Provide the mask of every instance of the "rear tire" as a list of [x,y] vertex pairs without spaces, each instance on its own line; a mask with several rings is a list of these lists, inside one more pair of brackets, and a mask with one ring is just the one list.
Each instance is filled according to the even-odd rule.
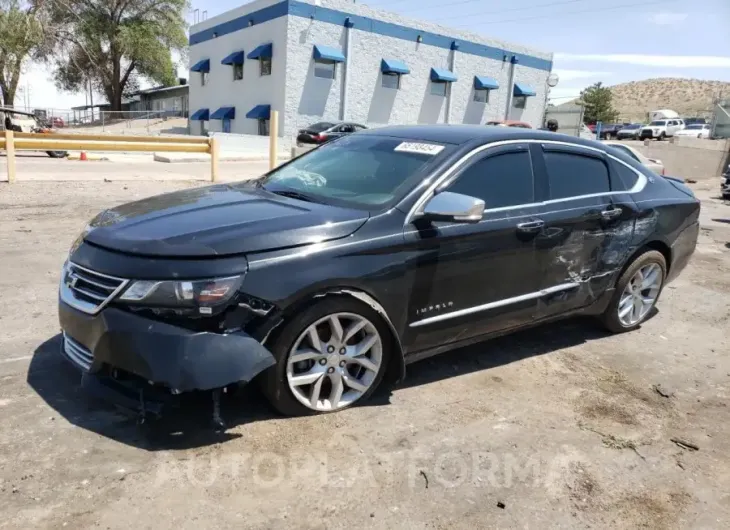
[[[608,306],[600,318],[603,325],[610,331],[614,333],[621,333],[637,329],[651,313],[657,303],[665,282],[667,273],[666,261],[662,253],[655,250],[648,250],[636,258],[623,273],[617,282],[614,294]],[[650,284],[651,279],[655,282]]]
[[[390,329],[379,314],[369,306],[355,299],[333,296],[311,306],[289,320],[275,336],[270,350],[278,363],[267,370],[260,379],[262,390],[274,408],[284,415],[291,416],[309,415],[339,411],[368,399],[376,389],[385,375],[393,349]],[[339,320],[344,340],[338,340],[332,322],[333,317]],[[362,324],[363,327],[348,338],[347,332]],[[299,361],[291,360],[293,356],[303,359]]]
[[659,141],[661,141],[665,139],[666,137],[666,135],[663,131],[658,138]]
[[47,151],[47,154],[52,158],[64,158],[69,154],[65,151]]

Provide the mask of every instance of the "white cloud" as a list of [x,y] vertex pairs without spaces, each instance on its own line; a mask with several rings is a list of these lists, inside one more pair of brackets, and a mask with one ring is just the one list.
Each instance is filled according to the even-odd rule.
[[631,54],[586,54],[556,53],[553,59],[564,61],[583,61],[600,62],[619,63],[644,66],[678,68],[730,68],[730,57],[716,56],[675,56]]
[[675,25],[684,22],[688,17],[687,13],[659,12],[653,14],[649,16],[648,20],[652,23],[657,25],[664,26]]

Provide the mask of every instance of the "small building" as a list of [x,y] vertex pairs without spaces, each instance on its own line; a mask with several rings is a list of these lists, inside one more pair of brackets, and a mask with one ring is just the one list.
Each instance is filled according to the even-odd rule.
[[552,68],[552,54],[483,37],[473,33],[413,20],[346,0],[257,0],[190,27],[190,127],[192,135],[215,131],[250,134],[268,134],[270,110],[278,110],[280,135],[291,139],[299,129],[318,121],[350,121],[373,127],[386,124],[443,123],[483,124],[491,120],[521,120],[540,128],[546,103],[547,78]]
[[130,110],[139,111],[155,111],[178,117],[188,117],[189,101],[189,87],[186,79],[180,79],[178,85],[166,87],[158,87],[142,90],[134,94],[134,101],[131,106]]

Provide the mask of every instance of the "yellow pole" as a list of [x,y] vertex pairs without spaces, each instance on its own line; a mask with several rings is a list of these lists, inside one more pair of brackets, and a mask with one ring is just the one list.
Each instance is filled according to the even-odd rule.
[[15,151],[13,130],[5,129],[5,146],[7,163],[8,183],[14,183],[16,176]]
[[278,142],[278,111],[272,110],[270,114],[270,122],[269,126],[270,140],[269,145],[270,149],[269,156],[269,164],[270,170],[275,168],[277,166]]
[[211,162],[211,182],[216,182],[218,178],[219,160],[219,140],[214,136],[209,139]]

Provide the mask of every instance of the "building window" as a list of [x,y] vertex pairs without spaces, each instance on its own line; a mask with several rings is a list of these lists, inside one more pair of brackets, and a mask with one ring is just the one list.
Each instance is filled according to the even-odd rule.
[[225,133],[230,133],[231,131],[231,120],[229,119],[223,119],[222,122],[222,132]]
[[205,86],[206,85],[208,81],[208,77],[209,73],[207,72],[201,72],[201,86]]
[[314,76],[316,77],[330,79],[335,79],[336,73],[336,63],[333,61],[328,61],[314,60]]
[[524,109],[526,108],[527,98],[526,96],[514,96],[513,100],[513,104],[514,108],[519,109]]
[[263,57],[259,59],[260,69],[260,76],[266,76],[271,75],[272,65],[272,60],[269,56],[265,58]]
[[243,64],[233,64],[233,77],[234,81],[243,79]]
[[400,89],[400,74],[396,73],[388,72],[384,72],[382,75],[382,87],[386,88],[395,89]]
[[438,96],[446,96],[447,88],[448,83],[442,82],[432,81],[431,84],[430,91],[431,95]]
[[200,126],[200,134],[204,136],[208,135],[208,122],[203,120],[199,120]]
[[489,90],[474,90],[474,100],[475,102],[484,103],[488,103],[489,101]]
[[269,120],[267,119],[258,119],[258,134],[264,136],[268,136],[269,134]]

